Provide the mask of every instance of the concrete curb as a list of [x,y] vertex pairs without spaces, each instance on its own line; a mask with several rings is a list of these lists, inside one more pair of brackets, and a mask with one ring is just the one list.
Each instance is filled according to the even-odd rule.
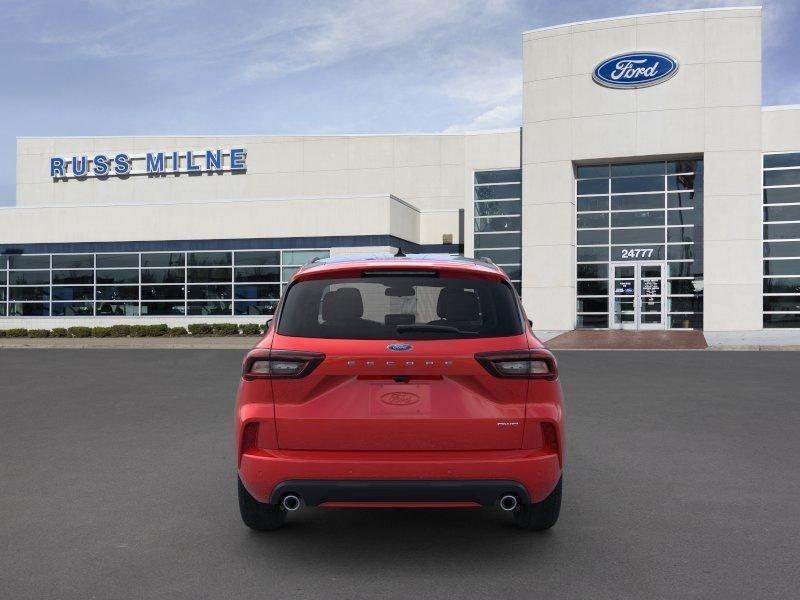
[[723,344],[719,345],[709,346],[708,350],[721,351],[800,351],[800,345],[769,345],[767,344],[743,345]]
[[248,350],[257,344],[262,336],[242,336],[238,337],[224,337],[172,338],[168,337],[150,338],[0,338],[0,349],[130,349],[237,349]]

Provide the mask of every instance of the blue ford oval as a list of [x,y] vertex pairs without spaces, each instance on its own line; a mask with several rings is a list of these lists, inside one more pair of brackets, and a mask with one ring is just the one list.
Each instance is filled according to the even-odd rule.
[[603,86],[614,88],[638,88],[650,86],[663,82],[675,75],[678,69],[678,62],[673,58],[663,53],[645,52],[637,52],[618,55],[608,59],[598,65],[593,72],[593,80]]
[[402,343],[394,343],[387,346],[387,350],[398,351],[409,351],[414,347],[410,344]]

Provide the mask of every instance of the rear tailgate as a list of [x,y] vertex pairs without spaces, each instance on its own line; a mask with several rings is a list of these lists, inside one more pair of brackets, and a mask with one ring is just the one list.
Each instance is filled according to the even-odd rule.
[[[275,336],[272,351],[287,350],[321,352],[326,358],[308,375],[300,379],[272,379],[272,386],[279,448],[284,449],[373,451],[488,450],[519,449],[522,444],[525,404],[529,381],[525,379],[503,379],[492,376],[475,360],[476,340],[397,340],[398,345],[412,347],[402,351],[391,350],[392,340],[335,340]],[[480,351],[495,351],[526,348],[526,337],[520,336],[479,339]]]

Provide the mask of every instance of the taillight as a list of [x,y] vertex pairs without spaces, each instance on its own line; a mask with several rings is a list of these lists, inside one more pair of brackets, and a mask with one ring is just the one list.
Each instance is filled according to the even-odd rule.
[[527,378],[553,380],[557,378],[557,368],[554,356],[549,351],[539,349],[537,350],[508,351],[479,353],[475,355],[476,360],[493,376],[503,378]]
[[553,423],[546,422],[542,422],[541,426],[543,445],[546,448],[555,452],[558,452],[558,440],[556,428]]
[[244,427],[242,435],[241,452],[246,452],[257,447],[258,440],[259,422],[249,422]]
[[275,350],[254,350],[244,359],[242,377],[247,380],[270,378],[299,378],[307,376],[324,360],[325,355],[321,353]]

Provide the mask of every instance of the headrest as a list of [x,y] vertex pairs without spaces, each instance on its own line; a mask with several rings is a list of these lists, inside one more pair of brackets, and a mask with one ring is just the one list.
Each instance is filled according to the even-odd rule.
[[322,305],[322,319],[325,321],[336,321],[361,318],[363,314],[363,302],[361,294],[357,288],[347,287],[328,292],[323,296]]
[[450,321],[472,322],[480,320],[479,302],[475,293],[470,291],[450,289],[444,288],[440,293],[437,305],[437,315],[441,318]]

